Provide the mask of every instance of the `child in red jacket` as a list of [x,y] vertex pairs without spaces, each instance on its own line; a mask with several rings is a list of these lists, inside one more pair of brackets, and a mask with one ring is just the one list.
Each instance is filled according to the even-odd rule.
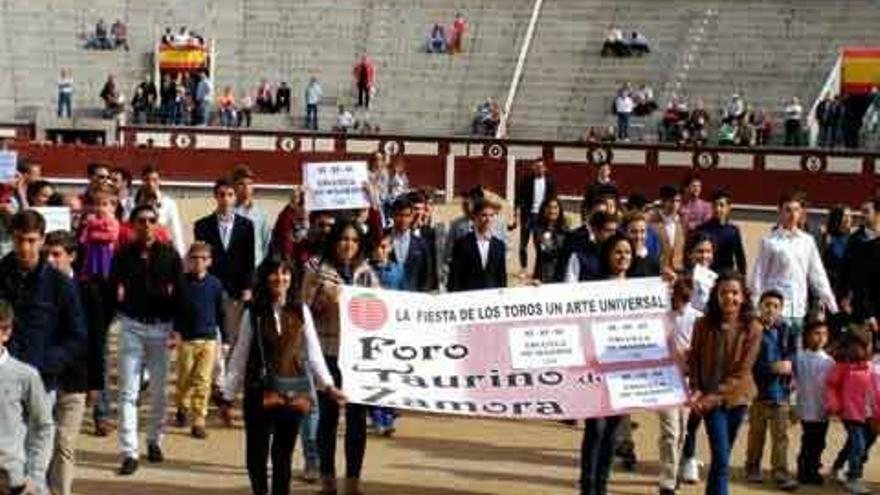
[[847,432],[846,450],[849,469],[847,476],[847,487],[850,493],[858,495],[871,493],[861,482],[867,443],[873,435],[871,426],[880,406],[880,391],[875,380],[869,352],[869,338],[861,332],[853,332],[844,344],[840,361],[836,363],[829,373],[826,384],[825,404],[829,414],[839,416],[843,422]]

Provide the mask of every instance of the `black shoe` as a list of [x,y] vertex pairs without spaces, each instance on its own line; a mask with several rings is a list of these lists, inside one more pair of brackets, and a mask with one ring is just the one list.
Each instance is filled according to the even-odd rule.
[[194,438],[199,439],[206,439],[207,435],[206,428],[202,426],[192,426],[191,430],[191,434]]
[[120,475],[126,476],[134,474],[138,468],[138,459],[131,457],[126,457],[123,461],[117,473]]
[[659,495],[676,495],[676,491],[672,489],[666,488],[660,488],[659,491]]
[[812,474],[798,475],[798,482],[803,485],[820,486],[824,485],[824,479],[822,475],[818,473],[814,473]]
[[185,427],[187,422],[187,414],[184,409],[178,408],[175,415],[175,425],[178,427]]
[[148,446],[148,451],[147,458],[149,462],[154,463],[160,463],[164,461],[164,456],[162,451],[160,447],[157,443],[149,443]]

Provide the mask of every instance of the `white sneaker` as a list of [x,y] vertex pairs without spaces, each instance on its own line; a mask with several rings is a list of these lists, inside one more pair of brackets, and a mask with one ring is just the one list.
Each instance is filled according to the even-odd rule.
[[868,495],[872,493],[871,490],[866,487],[862,484],[860,480],[853,480],[846,483],[846,487],[849,492],[854,495]]
[[845,466],[839,469],[838,469],[833,472],[833,476],[834,480],[841,484],[846,485],[848,482],[848,480]]
[[682,466],[681,478],[684,483],[691,484],[699,483],[700,479],[699,472],[699,460],[695,458],[687,458],[684,462]]

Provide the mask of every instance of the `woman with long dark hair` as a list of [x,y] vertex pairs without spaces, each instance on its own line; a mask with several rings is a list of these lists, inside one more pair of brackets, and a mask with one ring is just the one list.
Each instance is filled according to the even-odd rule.
[[537,225],[534,231],[534,237],[533,241],[537,251],[537,255],[534,269],[533,278],[543,283],[550,283],[554,282],[559,269],[559,264],[563,255],[563,248],[568,232],[568,228],[562,203],[557,197],[551,197],[544,200],[539,208]]
[[688,363],[691,394],[690,401],[692,410],[701,415],[705,422],[711,453],[711,463],[706,484],[706,495],[727,495],[731,454],[738,430],[744,418],[749,403],[757,392],[752,375],[752,369],[761,345],[762,327],[754,313],[749,292],[743,276],[736,271],[723,271],[718,277],[707,304],[706,315],[696,322],[693,332],[692,345]]
[[[246,441],[246,463],[253,495],[286,495],[290,493],[291,461],[300,422],[310,409],[317,406],[314,392],[316,388],[333,401],[342,402],[345,396],[334,386],[333,378],[327,368],[310,311],[296,296],[292,289],[293,267],[280,257],[270,256],[259,266],[257,284],[253,301],[243,315],[240,330],[230,363],[224,395],[227,408],[244,382],[244,400],[243,407]],[[271,451],[272,467],[271,491],[268,481],[267,461]]]
[[[338,386],[343,386],[338,361],[341,328],[338,304],[340,290],[343,285],[369,287],[379,287],[378,278],[367,263],[366,256],[369,252],[357,223],[349,220],[337,223],[327,239],[323,260],[317,268],[307,271],[303,279],[303,299],[312,308],[320,342],[329,370]],[[318,442],[321,459],[322,495],[337,494],[335,460],[337,432],[340,410],[338,403],[331,394],[319,393],[319,413]],[[346,473],[346,494],[351,495],[360,494],[360,478],[366,446],[366,420],[368,407],[356,404],[348,404],[345,408],[346,420],[345,443]]]
[[[605,495],[607,491],[607,485],[614,454],[615,433],[623,417],[619,415],[596,418],[590,418],[585,421],[585,429],[581,449],[581,473],[580,477],[581,495]],[[627,274],[631,267],[633,256],[633,247],[628,238],[620,233],[616,233],[607,239],[600,248],[600,262],[603,278],[613,280],[623,280],[627,278]]]

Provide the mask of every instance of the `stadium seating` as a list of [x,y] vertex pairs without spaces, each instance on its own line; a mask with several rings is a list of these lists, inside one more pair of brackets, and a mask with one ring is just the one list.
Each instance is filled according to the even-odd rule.
[[[321,129],[329,129],[335,119],[335,104],[350,104],[354,97],[350,68],[360,53],[367,52],[377,65],[377,94],[370,119],[386,132],[421,134],[467,134],[475,105],[490,96],[503,103],[532,10],[533,0],[352,0],[158,0],[144,3],[115,0],[38,0],[27,2],[4,2],[0,24],[0,120],[19,119],[53,123],[59,68],[72,67],[75,82],[74,113],[81,120],[96,117],[101,104],[97,96],[108,73],[116,74],[124,94],[130,98],[135,84],[151,69],[155,42],[165,27],[186,25],[216,41],[216,89],[232,84],[238,94],[264,77],[275,83],[285,79],[293,87],[293,116],[257,116],[254,126],[274,128],[300,124],[303,111],[302,92],[311,74],[320,76],[326,98],[321,110]],[[807,105],[812,102],[841,45],[880,45],[880,9],[872,0],[848,0],[832,9],[825,2],[788,0],[728,2],[628,0],[552,0],[544,4],[509,125],[510,136],[569,139],[582,137],[585,127],[612,123],[611,104],[615,90],[622,82],[651,83],[661,107],[673,92],[704,99],[712,110],[734,91],[743,92],[749,101],[777,113],[784,99],[797,94]],[[433,22],[449,24],[458,10],[465,12],[470,28],[464,53],[454,56],[426,54],[424,40]],[[652,54],[642,58],[600,58],[599,49],[609,26],[642,31],[651,42]],[[130,52],[84,50],[85,38],[100,17],[109,24],[119,17],[128,24]],[[636,119],[634,132],[651,136],[657,118]]]

